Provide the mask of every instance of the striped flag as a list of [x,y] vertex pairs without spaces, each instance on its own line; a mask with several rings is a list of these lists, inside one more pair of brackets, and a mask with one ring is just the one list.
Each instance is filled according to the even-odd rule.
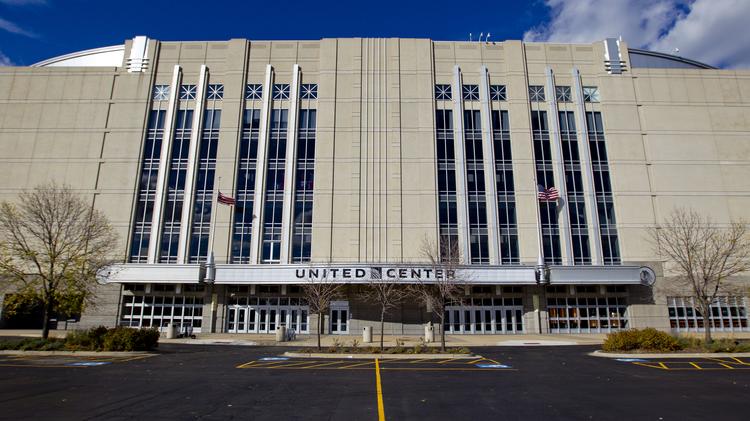
[[232,197],[222,194],[219,190],[218,195],[217,202],[221,204],[232,206],[236,204],[236,200]]
[[538,185],[538,200],[543,201],[553,201],[559,199],[559,194],[558,190],[554,187],[547,188],[545,189],[542,185]]

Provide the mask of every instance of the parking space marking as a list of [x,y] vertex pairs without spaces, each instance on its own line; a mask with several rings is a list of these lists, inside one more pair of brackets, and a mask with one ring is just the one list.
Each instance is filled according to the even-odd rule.
[[688,360],[671,360],[661,361],[653,360],[627,361],[631,364],[645,367],[671,371],[685,371],[690,370],[695,371],[718,370],[750,370],[750,362],[748,362],[736,357],[723,358],[711,357],[704,357],[704,358]]
[[[335,361],[329,362],[318,364],[317,364],[310,366],[303,367],[303,368],[308,369],[320,367],[330,366],[331,365],[339,364],[342,362],[338,360]],[[377,363],[377,358],[376,361]]]
[[[377,359],[378,370],[410,371],[518,371],[508,365],[502,364],[492,359],[487,358],[438,360],[421,358],[423,359]],[[271,361],[255,360],[237,365],[237,369],[312,370],[375,370],[375,359],[362,360],[340,359],[315,359],[307,360],[291,359],[283,361]]]
[[346,369],[368,365],[373,364],[373,361],[368,361],[360,363],[359,363],[338,367],[341,369]]
[[4,355],[0,356],[0,366],[5,367],[23,367],[46,368],[81,368],[96,367],[104,365],[122,363],[143,359],[155,356],[157,354],[149,354],[130,356],[105,356],[101,357],[97,356],[81,356],[71,354],[67,355]]
[[379,363],[377,357],[375,360],[376,388],[377,397],[378,417],[378,421],[385,421],[384,408],[382,388],[380,373],[380,368]]

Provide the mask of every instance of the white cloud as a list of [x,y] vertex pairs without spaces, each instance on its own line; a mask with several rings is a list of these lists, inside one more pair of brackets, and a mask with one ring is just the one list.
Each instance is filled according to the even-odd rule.
[[35,33],[28,31],[20,27],[14,23],[10,21],[4,19],[0,16],[0,30],[4,30],[11,33],[25,36],[35,38],[38,36]]
[[1,51],[0,52],[0,66],[13,66],[14,64],[12,60]]
[[544,0],[551,9],[551,19],[548,23],[528,30],[524,35],[525,41],[544,41],[582,43],[594,42],[605,38],[622,36],[630,46],[669,53],[679,47],[681,56],[723,67],[750,67],[750,35],[746,30],[747,20],[750,15],[750,1],[743,0]]
[[719,66],[733,68],[750,68],[750,34],[747,29],[748,21],[750,17],[750,1],[744,0],[697,0],[691,5],[690,12],[677,21],[668,33],[648,45],[650,49],[666,52],[673,51],[675,47],[680,49],[679,55]]

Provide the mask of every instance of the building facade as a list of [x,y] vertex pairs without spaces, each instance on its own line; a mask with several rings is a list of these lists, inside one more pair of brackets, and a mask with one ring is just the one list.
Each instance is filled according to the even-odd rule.
[[[426,245],[460,255],[464,297],[446,310],[446,329],[449,334],[606,332],[633,326],[695,331],[702,326],[688,293],[664,292],[662,272],[645,232],[677,207],[691,207],[723,224],[750,217],[750,71],[718,70],[692,60],[630,48],[622,40],[609,39],[587,45],[505,42],[443,42],[426,39],[325,39],[318,41],[266,41],[166,42],[139,36],[121,45],[59,56],[30,67],[0,67],[0,160],[6,176],[0,179],[0,199],[13,200],[25,189],[53,180],[68,184],[109,217],[120,235],[118,263],[100,287],[96,306],[87,309],[78,325],[166,326],[170,322],[202,332],[272,333],[280,324],[308,334],[317,324],[302,295],[303,286],[312,282],[346,283],[323,324],[326,333],[354,334],[379,319],[377,309],[360,297],[369,282],[428,283],[440,275],[424,251]],[[410,300],[388,315],[387,334],[423,334],[422,325],[433,319],[430,310]],[[712,322],[718,330],[748,331],[747,296],[726,296],[716,303]],[[234,204],[216,204],[219,192]]]

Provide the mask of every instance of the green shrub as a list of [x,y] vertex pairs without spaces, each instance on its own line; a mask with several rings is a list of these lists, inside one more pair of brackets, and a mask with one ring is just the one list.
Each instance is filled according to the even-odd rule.
[[711,344],[702,346],[707,352],[746,352],[750,351],[750,343],[737,341],[737,340],[725,338],[714,340]]
[[108,330],[106,327],[101,326],[87,330],[77,330],[68,333],[65,340],[65,347],[69,350],[84,350],[99,351],[103,349],[103,345],[104,337]]
[[0,350],[16,350],[18,349],[21,342],[22,341],[16,340],[1,340],[0,343]]
[[683,344],[676,338],[664,332],[651,328],[647,328],[642,330],[635,329],[616,332],[608,334],[602,347],[604,351],[631,351],[635,350],[669,352],[683,349]]
[[123,327],[117,327],[106,332],[103,337],[102,349],[105,351],[145,351],[153,349],[158,345],[159,331],[153,328],[149,329],[134,329]]

